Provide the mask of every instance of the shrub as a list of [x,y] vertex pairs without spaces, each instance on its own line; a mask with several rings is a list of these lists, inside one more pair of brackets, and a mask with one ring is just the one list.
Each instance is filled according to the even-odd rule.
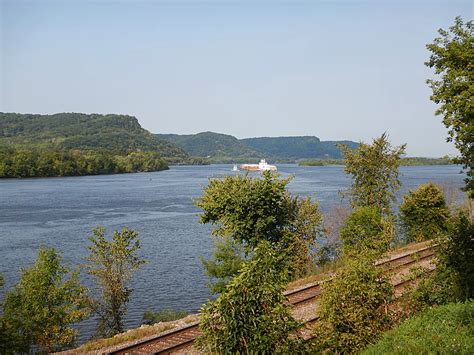
[[268,242],[261,242],[255,249],[252,258],[244,263],[239,275],[233,278],[218,298],[214,301],[210,301],[201,311],[201,329],[204,335],[198,339],[198,346],[203,350],[210,353],[271,353],[279,349],[286,348],[290,342],[288,338],[290,332],[296,329],[298,324],[291,315],[288,307],[284,303],[285,298],[282,294],[287,282],[288,266],[288,256],[276,251]]
[[60,254],[54,249],[49,249],[41,247],[35,264],[28,268],[23,270],[19,283],[11,290],[7,292],[3,306],[4,311],[0,321],[0,334],[2,338],[0,344],[0,353],[29,353],[33,346],[40,350],[50,352],[63,349],[73,345],[78,332],[71,325],[78,322],[88,315],[86,304],[85,289],[80,283],[77,272],[71,272],[62,262]]
[[277,174],[270,172],[264,172],[262,178],[253,178],[246,175],[227,176],[223,179],[212,179],[204,191],[203,196],[196,201],[196,206],[204,210],[199,219],[201,223],[213,223],[216,227],[212,233],[217,238],[212,258],[202,262],[211,281],[210,288],[213,293],[219,293],[232,277],[236,275],[242,261],[251,254],[254,247],[261,241],[269,241],[273,247],[292,249],[293,255],[293,263],[290,271],[292,279],[303,276],[313,269],[313,262],[311,253],[321,232],[322,217],[317,203],[308,198],[292,197],[285,187],[291,179],[280,179]]
[[367,355],[372,354],[474,354],[474,302],[471,301],[466,303],[450,304],[427,310],[414,317],[407,320],[396,328],[386,333],[378,343],[367,348],[363,353]]
[[87,266],[89,274],[94,278],[98,285],[99,293],[94,300],[90,302],[91,309],[98,315],[99,319],[97,327],[97,331],[100,335],[109,336],[123,332],[123,322],[129,300],[133,290],[129,285],[133,275],[145,262],[136,255],[141,246],[137,231],[123,228],[121,232],[114,231],[112,239],[108,240],[105,235],[105,228],[99,226],[93,229],[93,235],[88,238],[91,244],[88,248],[90,252]]
[[372,144],[361,143],[356,149],[352,150],[344,145],[340,146],[346,162],[345,168],[345,172],[353,177],[353,181],[348,192],[351,199],[351,203],[352,207],[356,207],[369,206],[377,208],[383,215],[391,214],[391,202],[395,201],[395,192],[400,188],[399,173],[399,169],[401,158],[405,151],[406,144],[392,148],[386,133],[373,140]]
[[414,289],[406,293],[403,297],[405,313],[410,314],[423,310],[429,307],[454,302],[463,301],[474,297],[474,266],[472,262],[474,259],[474,241],[472,237],[474,234],[474,224],[469,221],[465,211],[460,211],[450,224],[448,235],[439,239],[439,245],[437,250],[438,264],[434,275],[424,274],[413,275],[421,280]]
[[357,207],[347,219],[340,233],[340,236],[344,252],[348,252],[352,250],[360,250],[369,249],[381,251],[386,250],[394,235],[394,225],[390,220],[383,218],[379,210],[373,207]]
[[211,258],[207,260],[201,257],[201,262],[209,279],[208,287],[213,294],[218,294],[222,292],[227,284],[239,271],[245,258],[244,248],[242,244],[234,240],[229,236],[219,237],[221,236],[214,236],[214,249]]
[[323,292],[318,310],[322,325],[316,329],[315,351],[356,352],[364,348],[375,340],[389,327],[390,319],[388,312],[388,305],[392,299],[393,289],[389,281],[374,264],[375,253],[364,253],[345,257],[345,264],[337,273],[332,281],[323,285]]
[[155,312],[148,310],[144,312],[143,319],[143,324],[153,325],[153,324],[161,322],[167,322],[177,320],[186,317],[189,313],[185,311],[180,311],[172,309],[164,309]]
[[432,183],[421,185],[415,191],[411,191],[403,197],[403,202],[400,206],[400,216],[402,225],[405,230],[407,243],[417,242],[438,237],[446,233],[448,227],[449,211],[442,190],[436,185]]
[[287,252],[291,251],[290,275],[289,276],[291,280],[297,279],[309,275],[315,268],[314,259],[318,244],[318,239],[322,234],[323,229],[322,224],[323,220],[322,215],[319,210],[319,206],[317,202],[313,202],[310,197],[305,198],[293,197],[291,203],[293,207],[290,209],[291,217],[291,221],[288,227],[288,240],[289,248]]
[[451,225],[447,237],[442,240],[440,244],[438,255],[441,264],[447,269],[452,271],[458,280],[458,288],[459,292],[457,296],[459,300],[474,298],[474,234],[474,223],[468,218],[468,211],[460,210]]

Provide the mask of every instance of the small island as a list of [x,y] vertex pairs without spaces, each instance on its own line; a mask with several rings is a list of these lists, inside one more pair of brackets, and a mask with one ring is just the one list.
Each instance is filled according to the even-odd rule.
[[[456,164],[455,160],[447,156],[439,158],[413,157],[407,157],[401,158],[400,165],[403,166],[418,166],[441,165],[449,165]],[[342,159],[313,159],[311,160],[302,160],[298,162],[298,166],[325,166],[336,165],[344,166],[346,162]]]

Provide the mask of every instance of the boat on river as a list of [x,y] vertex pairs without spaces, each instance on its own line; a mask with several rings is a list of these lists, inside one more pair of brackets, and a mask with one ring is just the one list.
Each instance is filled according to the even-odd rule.
[[271,165],[267,163],[265,159],[263,159],[257,164],[244,164],[240,165],[240,168],[244,170],[251,171],[277,171],[277,167],[275,165]]

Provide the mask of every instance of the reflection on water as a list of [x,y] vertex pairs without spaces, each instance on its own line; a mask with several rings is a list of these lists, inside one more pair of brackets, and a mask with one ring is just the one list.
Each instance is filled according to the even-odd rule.
[[[210,227],[198,224],[198,209],[193,206],[193,199],[200,196],[209,178],[232,174],[232,165],[174,167],[163,172],[62,178],[0,180],[0,271],[4,274],[7,288],[12,286],[19,278],[19,269],[34,262],[40,244],[62,250],[65,260],[75,267],[83,263],[87,254],[87,238],[93,227],[99,224],[104,226],[110,231],[126,226],[138,230],[142,243],[141,256],[149,261],[134,278],[133,285],[135,292],[132,297],[126,322],[127,327],[139,326],[144,310],[149,309],[173,308],[196,312],[210,295],[206,287],[207,281],[199,261],[200,256],[208,257],[211,249]],[[340,201],[339,191],[347,187],[350,181],[341,167],[299,167],[295,165],[279,165],[279,171],[284,176],[295,175],[288,189],[301,195],[309,195],[318,200],[323,211],[327,211],[333,203]],[[462,186],[464,176],[458,173],[461,168],[454,166],[402,167],[402,192],[428,181]],[[93,320],[80,324],[81,340],[87,339],[94,330]]]

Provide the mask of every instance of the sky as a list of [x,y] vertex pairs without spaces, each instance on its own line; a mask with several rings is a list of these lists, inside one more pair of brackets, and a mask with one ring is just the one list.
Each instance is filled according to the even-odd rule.
[[386,131],[394,145],[406,143],[409,156],[437,156],[457,154],[454,145],[445,142],[448,131],[434,113],[437,106],[428,99],[431,91],[424,81],[434,76],[433,70],[423,65],[430,55],[425,46],[436,37],[438,29],[450,27],[458,14],[466,20],[473,19],[473,2],[448,0],[282,1],[175,1],[73,0],[51,1],[0,0],[0,111],[47,114],[61,112],[112,113],[135,115],[143,127],[154,133],[191,134],[209,130],[239,137],[315,135],[322,140],[350,140],[367,142]]

